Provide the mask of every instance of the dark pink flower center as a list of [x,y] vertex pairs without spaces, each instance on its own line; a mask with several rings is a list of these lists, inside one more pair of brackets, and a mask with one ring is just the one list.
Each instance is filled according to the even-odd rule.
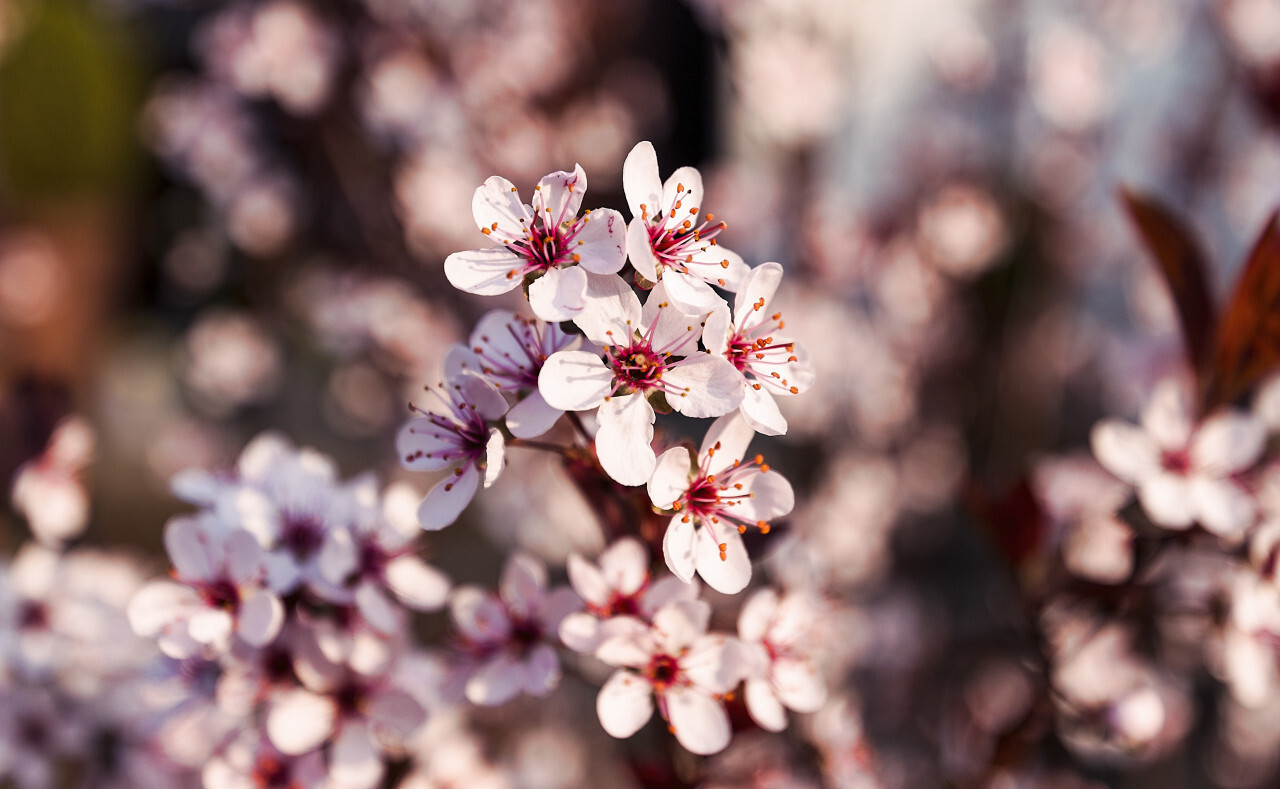
[[672,656],[664,654],[654,655],[644,672],[646,676],[654,687],[660,690],[669,686],[678,680],[680,673],[678,659]]
[[1185,450],[1167,450],[1162,453],[1161,458],[1161,465],[1165,470],[1178,475],[1186,475],[1191,469],[1191,464],[1189,452]]
[[290,554],[300,560],[306,560],[315,554],[323,544],[324,538],[324,530],[322,524],[316,516],[309,514],[291,514],[286,516],[284,527],[281,533],[281,543]]
[[233,612],[239,609],[240,597],[237,587],[230,581],[224,578],[204,583],[199,586],[198,591],[203,601],[210,607]]

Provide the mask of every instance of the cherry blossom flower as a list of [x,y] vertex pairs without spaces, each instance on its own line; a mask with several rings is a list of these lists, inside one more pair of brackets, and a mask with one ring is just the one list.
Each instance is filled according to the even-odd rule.
[[822,677],[805,651],[804,644],[814,626],[814,601],[793,593],[780,600],[775,590],[765,588],[755,593],[744,605],[739,616],[738,635],[750,659],[750,672],[745,681],[745,699],[750,716],[764,729],[777,732],[785,729],[787,722],[784,707],[800,712],[815,713],[826,701],[826,689]]
[[648,553],[643,544],[634,538],[627,537],[617,541],[599,555],[598,566],[575,552],[569,556],[567,566],[570,584],[586,605],[586,611],[569,614],[560,625],[559,634],[563,643],[574,651],[587,654],[593,653],[600,645],[636,621],[649,624],[657,610],[670,601],[678,599],[697,599],[698,585],[685,583],[673,576],[665,576],[655,580],[650,575]]
[[679,308],[692,314],[712,310],[721,301],[709,285],[714,284],[731,291],[737,290],[748,269],[740,256],[718,245],[716,238],[726,225],[701,209],[704,193],[701,175],[697,169],[685,166],[678,169],[663,183],[660,178],[656,153],[651,142],[643,141],[635,146],[624,161],[623,172],[624,190],[633,218],[627,229],[627,253],[636,271],[650,282],[665,282],[670,300]]
[[128,617],[136,633],[145,637],[157,636],[162,652],[179,659],[203,652],[213,655],[224,654],[231,646],[234,634],[252,646],[262,647],[277,637],[285,617],[281,600],[266,587],[266,558],[262,547],[250,532],[229,528],[207,513],[192,517],[177,516],[166,525],[165,542],[177,582],[155,581],[140,589],[128,606]]
[[466,657],[470,671],[465,686],[465,697],[474,704],[489,706],[502,705],[520,693],[543,697],[557,686],[561,675],[560,664],[554,646],[557,631],[564,617],[583,606],[581,600],[567,586],[548,590],[546,568],[537,560],[525,554],[515,554],[505,563],[497,595],[472,585],[455,589],[450,602],[452,619],[459,638],[459,648]]
[[507,412],[507,404],[500,392],[476,374],[451,370],[441,391],[433,391],[439,401],[424,409],[414,408],[422,416],[405,424],[397,434],[396,447],[403,466],[408,469],[430,471],[448,468],[453,473],[434,487],[423,500],[418,511],[418,520],[423,529],[436,530],[452,524],[474,497],[482,468],[485,488],[493,484],[503,468],[505,445],[501,432],[488,424]]
[[73,417],[62,421],[54,431],[44,452],[37,458],[21,466],[14,477],[11,496],[15,509],[26,517],[33,535],[43,543],[56,546],[80,535],[86,526],[89,513],[89,498],[81,479],[82,469],[92,460],[95,438],[93,429],[81,418]]
[[740,536],[751,525],[767,533],[769,520],[788,514],[794,506],[794,493],[788,481],[764,463],[762,455],[743,463],[746,449],[754,433],[739,411],[720,417],[708,430],[695,466],[686,447],[675,447],[663,453],[647,486],[654,506],[677,512],[670,522],[663,541],[664,556],[670,570],[683,581],[690,582],[695,572],[716,590],[730,595],[744,589],[751,577],[751,563]]
[[743,397],[739,374],[726,359],[696,350],[702,327],[700,318],[680,313],[667,299],[664,285],[655,285],[642,309],[638,298],[620,277],[591,277],[588,304],[576,321],[590,340],[604,347],[605,359],[589,351],[569,350],[556,352],[545,363],[539,377],[539,389],[551,407],[579,411],[599,406],[595,447],[602,467],[614,480],[625,485],[643,485],[652,473],[657,460],[651,445],[655,412],[648,398],[660,393],[673,410],[694,418],[717,417],[738,407]]
[[767,435],[781,435],[787,432],[787,423],[774,400],[774,396],[789,396],[806,391],[814,381],[814,371],[805,353],[792,342],[777,335],[786,327],[780,312],[770,313],[769,306],[781,281],[783,269],[778,263],[769,262],[749,271],[736,295],[732,322],[727,309],[717,309],[707,320],[704,339],[709,352],[726,357],[741,375],[744,397],[739,410],[755,430]]
[[213,757],[204,765],[201,776],[204,789],[256,789],[260,787],[288,787],[292,789],[319,789],[326,786],[329,778],[322,754],[316,750],[297,756],[288,755],[279,750],[257,728],[247,728],[221,752]]
[[621,269],[625,261],[626,229],[620,214],[612,209],[596,209],[578,217],[587,185],[586,173],[577,165],[572,173],[560,171],[547,175],[536,185],[532,204],[521,203],[516,187],[503,177],[491,176],[475,193],[472,204],[474,218],[483,233],[495,243],[494,247],[450,254],[443,265],[448,281],[460,290],[480,295],[499,295],[522,285],[528,275],[538,277],[527,287],[530,304],[536,316],[551,323],[571,319],[580,313],[586,300],[587,272],[612,275]]
[[731,742],[731,723],[720,699],[737,685],[744,675],[745,663],[738,640],[721,634],[706,634],[711,607],[702,600],[678,600],[667,604],[655,614],[652,627],[615,637],[600,647],[596,656],[608,664],[621,667],[605,683],[597,698],[597,714],[605,731],[616,738],[628,738],[637,732],[652,716],[656,697],[658,710],[682,746],[696,754],[712,754],[724,749]]
[[1141,428],[1112,418],[1095,425],[1091,438],[1094,453],[1101,464],[1120,479],[1134,486],[1143,509],[1155,523],[1170,529],[1184,529],[1196,522],[1217,535],[1237,539],[1255,522],[1256,502],[1237,477],[1255,464],[1265,448],[1266,432],[1262,423],[1252,414],[1229,410],[1215,414],[1198,426],[1193,423],[1183,390],[1172,379],[1159,383],[1142,415]]
[[[494,310],[480,318],[470,336],[470,347],[475,356],[474,371],[500,390],[515,393],[519,400],[505,416],[504,423],[516,438],[534,438],[548,431],[564,411],[547,404],[538,388],[538,376],[545,362],[553,353],[574,347],[580,340],[579,336],[566,334],[554,323],[524,318],[505,310]],[[472,369],[472,363],[462,361],[463,369]]]

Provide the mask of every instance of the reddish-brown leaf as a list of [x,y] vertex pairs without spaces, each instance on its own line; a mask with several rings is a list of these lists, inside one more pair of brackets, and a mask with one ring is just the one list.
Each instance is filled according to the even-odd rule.
[[1204,399],[1204,411],[1232,402],[1252,388],[1263,376],[1280,366],[1280,225],[1277,221],[1278,214],[1272,213],[1244,265],[1233,295],[1221,318],[1213,358],[1212,375]]
[[1207,278],[1208,262],[1190,229],[1171,211],[1154,199],[1121,187],[1120,196],[1129,216],[1147,248],[1156,260],[1167,284],[1176,308],[1190,368],[1195,371],[1202,387],[1211,367],[1213,333],[1216,321],[1214,305]]

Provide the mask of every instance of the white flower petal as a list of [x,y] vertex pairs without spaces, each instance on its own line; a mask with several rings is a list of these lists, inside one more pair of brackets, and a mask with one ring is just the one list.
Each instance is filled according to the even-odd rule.
[[396,440],[396,451],[402,466],[410,470],[423,471],[434,471],[446,467],[451,461],[446,455],[447,451],[456,449],[459,445],[458,431],[440,427],[427,418],[418,418],[409,421],[398,430]]
[[662,184],[655,149],[650,141],[640,141],[628,154],[623,164],[623,187],[632,216],[638,218],[645,216],[654,217],[662,210]]
[[586,303],[587,273],[583,268],[574,266],[569,268],[551,268],[529,286],[529,301],[531,309],[539,319],[550,322],[556,322],[572,320],[581,314]]
[[522,689],[524,682],[524,669],[515,658],[507,654],[502,654],[488,660],[466,681],[465,692],[466,698],[473,703],[482,706],[499,706],[514,698]]
[[658,641],[657,648],[668,654],[677,655],[695,643],[706,632],[710,617],[710,605],[701,599],[675,601],[665,606],[654,615],[653,625]]
[[731,411],[716,419],[709,428],[699,451],[701,456],[705,456],[714,449],[708,468],[711,473],[717,474],[731,467],[745,457],[748,446],[755,435],[755,431],[747,421],[736,411]]
[[1224,476],[1250,468],[1256,463],[1266,446],[1267,431],[1261,420],[1249,414],[1237,413],[1220,413],[1208,419],[1195,434],[1190,446],[1190,459],[1196,468],[1214,476]]
[[403,604],[417,611],[432,611],[440,609],[447,601],[450,588],[450,581],[444,573],[413,555],[402,555],[389,562],[384,572],[387,585]]
[[623,669],[614,673],[602,687],[597,699],[597,712],[602,728],[613,737],[622,739],[632,736],[653,716],[652,686],[637,674]]
[[266,720],[266,732],[272,744],[286,755],[299,755],[317,749],[333,734],[336,712],[333,702],[328,698],[314,694],[307,690],[299,688],[283,692],[270,702]]
[[505,466],[505,439],[501,431],[496,428],[491,428],[486,448],[483,484],[485,488],[490,487],[500,475]]
[[587,186],[587,177],[580,165],[575,164],[573,172],[559,171],[548,174],[541,179],[535,190],[535,195],[532,205],[543,213],[543,219],[548,227],[556,227],[564,222],[573,220],[580,211]]
[[1192,429],[1190,406],[1185,388],[1173,379],[1164,379],[1157,385],[1141,416],[1141,424],[1161,450],[1180,450],[1185,448],[1190,440]]
[[499,593],[502,599],[514,613],[521,617],[533,616],[545,592],[547,585],[547,572],[543,563],[528,554],[518,553],[510,557],[505,563],[499,583]]
[[358,554],[354,539],[347,527],[340,527],[327,532],[316,562],[322,578],[329,583],[338,586],[343,586],[358,567]]
[[707,283],[700,278],[669,269],[663,273],[662,281],[667,287],[667,295],[673,307],[683,313],[694,315],[702,315],[717,309],[724,302]]
[[527,221],[529,210],[522,202],[514,185],[506,179],[495,175],[490,177],[474,192],[472,203],[473,216],[479,228],[483,231],[487,229],[491,232],[505,231],[506,234],[521,235],[523,228],[522,220]]
[[786,435],[788,424],[769,389],[763,386],[758,389],[749,382],[744,380],[744,397],[739,410],[750,426],[762,434],[774,436]]
[[507,427],[514,437],[526,439],[539,437],[549,431],[564,412],[548,404],[539,390],[534,390],[507,412],[505,422]]
[[789,514],[793,510],[795,498],[793,489],[788,480],[776,471],[771,469],[750,475],[745,481],[744,487],[751,497],[742,501],[742,505],[739,509],[739,516],[755,521],[769,521]]
[[688,450],[683,447],[673,447],[665,452],[658,458],[656,466],[647,484],[647,490],[654,506],[660,509],[669,510],[679,498],[683,496],[690,484],[691,461]]
[[251,646],[261,648],[274,641],[283,626],[285,614],[283,604],[277,596],[265,590],[259,590],[249,593],[243,600],[238,614],[237,631],[240,637]]
[[826,686],[821,675],[809,661],[781,658],[773,663],[770,675],[772,686],[780,701],[789,708],[795,711],[804,713],[815,712],[825,703],[827,696]]
[[763,588],[751,596],[744,604],[739,614],[738,625],[739,638],[747,642],[759,642],[765,637],[778,606],[778,595],[772,588]]
[[641,612],[650,616],[666,604],[677,600],[696,599],[700,589],[700,584],[683,580],[673,575],[665,575],[654,581],[645,592],[642,598],[641,605]]
[[692,516],[688,515],[676,515],[670,521],[663,540],[663,552],[668,569],[683,582],[687,583],[691,581],[696,571],[696,555],[695,551],[697,536]]
[[450,476],[440,482],[427,494],[418,510],[418,522],[425,530],[437,530],[452,524],[474,497],[481,476],[473,463],[467,463]]
[[525,693],[537,697],[543,697],[555,689],[561,678],[560,664],[555,650],[547,644],[538,644],[529,651],[522,664],[523,675],[522,688]]
[[660,268],[664,270],[652,248],[648,225],[638,217],[631,221],[626,230],[626,246],[628,258],[638,274],[650,282],[658,282],[660,275]]
[[347,719],[332,747],[329,762],[329,776],[333,784],[344,789],[373,789],[381,783],[385,768],[382,759],[375,749],[370,733],[364,722],[358,719]]
[[168,581],[153,581],[142,587],[131,599],[127,609],[127,617],[134,632],[145,638],[156,636],[163,630],[200,609],[203,605],[197,592],[188,586]]
[[465,586],[455,589],[450,598],[450,612],[454,625],[467,639],[482,643],[492,643],[505,640],[510,632],[510,623],[505,609],[501,602],[488,593],[475,587]]
[[1094,425],[1091,434],[1091,445],[1094,455],[1101,465],[1117,477],[1132,484],[1145,480],[1159,473],[1161,466],[1161,451],[1146,430],[1120,420],[1108,419]]
[[745,262],[740,255],[717,244],[707,246],[692,255],[692,271],[707,281],[734,293],[740,289],[752,270]]
[[734,304],[735,326],[740,329],[756,325],[769,317],[770,313],[769,306],[782,280],[783,272],[781,265],[775,262],[767,262],[749,271],[738,288]]
[[599,275],[612,275],[621,270],[626,261],[627,255],[628,228],[620,213],[612,209],[598,207],[580,220],[584,224],[577,237],[575,250],[579,257],[578,264],[587,271]]
[[617,541],[600,555],[600,568],[609,585],[619,594],[629,596],[637,593],[648,577],[648,553],[640,541],[631,537],[625,537]]
[[599,426],[595,441],[597,455],[602,468],[619,484],[633,486],[645,484],[651,476],[656,465],[656,456],[651,446],[655,413],[645,398],[640,395],[625,395],[611,398],[601,405],[597,414]]
[[545,594],[542,598],[535,613],[535,619],[546,633],[554,633],[558,628],[561,621],[571,613],[582,610],[583,606],[581,598],[569,587],[558,587]]
[[745,702],[751,718],[763,729],[773,732],[783,731],[787,726],[787,715],[784,707],[774,694],[767,679],[748,679],[745,684]]
[[698,169],[688,166],[681,166],[664,183],[661,205],[664,213],[668,218],[685,219],[694,217],[692,210],[701,208],[704,195],[702,178]]
[[728,716],[722,704],[711,696],[686,687],[675,686],[669,689],[665,695],[668,718],[677,741],[690,752],[701,755],[710,755],[722,750],[730,743],[731,729]]
[[582,654],[591,654],[602,644],[602,632],[600,619],[593,615],[584,611],[566,616],[561,622],[558,632],[561,642],[572,651]]
[[735,687],[750,673],[751,665],[747,652],[739,640],[721,634],[712,634],[699,637],[680,659],[680,671],[697,687],[706,693],[725,694]]
[[1190,479],[1189,491],[1196,518],[1205,529],[1225,538],[1239,538],[1256,521],[1257,507],[1255,499],[1239,486],[1229,479],[1215,479],[1199,476]]
[[570,554],[567,561],[567,572],[569,580],[575,592],[584,600],[591,605],[602,606],[608,603],[611,591],[609,585],[606,581],[604,576],[596,566],[575,552]]
[[1179,529],[1187,528],[1193,523],[1195,515],[1190,493],[1190,487],[1186,478],[1168,473],[1161,473],[1143,482],[1137,489],[1138,499],[1147,515],[1157,524],[1166,528]]
[[193,613],[188,622],[188,632],[192,639],[211,648],[218,653],[225,652],[230,645],[230,638],[234,630],[235,623],[231,614],[227,611],[220,609],[205,608]]
[[[740,535],[735,528],[721,528],[718,535],[712,534],[710,529],[705,526],[699,530],[696,551],[697,572],[710,587],[724,594],[735,594],[745,588],[750,580],[752,572],[751,563]],[[720,544],[725,546],[723,560],[721,556]],[[717,543],[716,536],[722,541]]]
[[640,327],[641,307],[639,299],[625,281],[617,275],[601,275],[588,273],[587,280],[586,303],[581,313],[573,321],[593,343],[604,346],[628,343],[634,331]]
[[444,262],[444,271],[447,279],[455,288],[472,294],[490,296],[506,293],[521,285],[526,262],[514,252],[504,247],[488,248],[456,252],[449,255]]
[[379,633],[386,635],[396,634],[404,625],[403,610],[395,606],[378,585],[367,581],[359,584],[355,591],[354,599],[359,612],[367,624]]
[[202,581],[211,579],[215,570],[211,556],[210,538],[207,532],[196,520],[186,517],[176,517],[167,523],[164,530],[165,547],[179,579],[191,581]]
[[674,410],[686,416],[697,418],[718,417],[738,408],[744,397],[741,375],[727,359],[704,353],[697,353],[676,363],[668,368],[664,379],[668,386],[676,391],[667,391],[667,400]]
[[597,355],[585,351],[569,350],[555,353],[548,358],[539,374],[539,392],[549,405],[563,411],[581,411],[601,405],[614,389],[614,374]]
[[727,305],[722,302],[707,315],[703,328],[702,340],[708,352],[716,356],[725,356],[728,350],[728,345],[733,333],[733,329],[731,315]]

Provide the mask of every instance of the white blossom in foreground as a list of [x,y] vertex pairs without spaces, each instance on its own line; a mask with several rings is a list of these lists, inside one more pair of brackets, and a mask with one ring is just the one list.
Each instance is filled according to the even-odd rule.
[[569,556],[567,567],[569,579],[574,590],[584,601],[587,610],[568,615],[560,625],[559,635],[565,645],[576,652],[590,654],[611,637],[620,634],[637,620],[648,625],[659,608],[676,599],[697,599],[698,585],[688,584],[673,576],[664,576],[655,580],[650,576],[648,552],[640,541],[630,536],[617,541],[600,554],[596,565],[575,552]]
[[652,626],[612,638],[598,649],[597,657],[609,664],[622,667],[607,680],[597,698],[597,713],[604,730],[616,738],[631,737],[651,718],[655,704],[681,746],[696,754],[712,754],[724,749],[730,742],[732,731],[722,698],[742,680],[745,664],[738,640],[721,634],[706,634],[711,607],[702,600],[677,600],[665,606],[655,614]]
[[480,295],[498,295],[515,289],[530,275],[539,277],[528,286],[529,305],[540,319],[553,322],[574,319],[585,306],[588,273],[615,274],[625,263],[626,228],[620,213],[611,209],[597,209],[578,216],[588,182],[580,165],[571,173],[561,171],[547,175],[537,184],[531,204],[522,204],[516,187],[503,177],[491,176],[475,193],[472,204],[474,217],[482,233],[496,243],[494,247],[454,253],[445,260],[444,271],[451,284],[463,291]]
[[701,209],[704,193],[700,171],[691,167],[680,167],[663,183],[660,177],[656,153],[651,143],[642,140],[628,154],[623,167],[624,190],[633,218],[627,229],[626,239],[628,256],[636,271],[651,282],[665,282],[671,301],[686,312],[698,313],[712,310],[720,301],[710,284],[735,292],[749,269],[741,257],[717,244],[716,237],[727,225]]
[[761,455],[743,463],[746,448],[755,433],[737,411],[719,418],[707,432],[695,466],[685,447],[676,447],[663,452],[647,488],[653,504],[660,509],[675,510],[663,540],[664,557],[670,570],[686,583],[697,573],[715,590],[729,594],[743,590],[751,578],[751,563],[740,536],[752,525],[767,533],[768,521],[790,513],[794,505],[794,493],[788,481],[764,463]]
[[816,712],[826,701],[825,683],[806,651],[806,644],[814,625],[815,613],[813,601],[794,594],[780,599],[774,590],[766,588],[755,593],[744,605],[739,616],[739,636],[749,659],[749,672],[745,684],[745,701],[751,717],[764,729],[777,732],[785,729],[787,722],[785,708],[807,713]]
[[504,423],[516,438],[534,438],[547,432],[564,411],[548,405],[538,389],[538,377],[544,363],[553,353],[574,347],[580,340],[579,336],[566,334],[554,323],[520,317],[506,310],[494,310],[480,318],[470,336],[470,347],[475,359],[460,362],[467,369],[473,369],[501,391],[514,393],[518,402],[505,414]]
[[718,309],[708,318],[703,340],[710,352],[727,358],[741,375],[744,395],[740,411],[754,429],[766,435],[781,435],[787,432],[787,424],[774,399],[775,395],[785,397],[805,392],[813,383],[814,371],[806,356],[794,343],[779,334],[785,327],[781,312],[770,312],[769,306],[781,281],[783,270],[778,263],[768,262],[750,271],[736,295],[732,320],[726,307]]
[[1219,536],[1238,538],[1255,523],[1257,506],[1253,496],[1234,478],[1254,465],[1265,449],[1266,431],[1262,422],[1251,414],[1234,411],[1219,412],[1196,426],[1184,392],[1172,379],[1159,383],[1142,415],[1141,427],[1111,418],[1095,425],[1091,438],[1093,451],[1099,462],[1120,479],[1134,486],[1143,509],[1156,524],[1173,529],[1183,529],[1197,523]]
[[463,371],[449,371],[441,391],[431,391],[439,397],[429,407],[414,409],[422,416],[405,424],[397,434],[396,445],[402,466],[412,470],[433,471],[448,468],[453,473],[438,484],[427,494],[418,511],[419,524],[425,529],[436,530],[452,524],[471,501],[479,484],[482,468],[485,487],[491,486],[501,472],[504,463],[505,443],[501,432],[489,424],[507,412],[507,403],[498,390],[475,374]]
[[175,517],[165,527],[165,541],[176,581],[155,581],[140,589],[128,606],[129,623],[140,636],[157,638],[162,652],[179,659],[201,653],[214,656],[226,653],[236,636],[255,648],[270,643],[279,632],[284,620],[284,608],[278,596],[266,587],[266,553],[253,535],[246,531],[230,529],[211,514],[203,513],[194,517]]
[[450,600],[452,618],[460,640],[459,646],[468,663],[469,675],[465,685],[465,696],[473,703],[485,706],[502,705],[520,693],[543,697],[559,684],[561,670],[555,647],[557,630],[565,616],[581,607],[581,600],[567,587],[548,590],[546,569],[539,561],[527,555],[517,554],[509,559],[504,567],[497,595],[473,586],[458,587]]
[[539,388],[547,402],[558,409],[580,411],[599,406],[595,447],[602,467],[616,481],[625,485],[644,485],[652,473],[657,459],[651,446],[655,412],[647,397],[661,394],[673,410],[694,418],[717,417],[738,407],[743,397],[740,376],[727,359],[697,350],[702,328],[701,317],[684,314],[667,301],[664,285],[654,287],[642,309],[638,297],[620,277],[591,277],[588,305],[576,321],[590,340],[604,347],[605,359],[589,351],[567,350],[551,355],[539,375]]

